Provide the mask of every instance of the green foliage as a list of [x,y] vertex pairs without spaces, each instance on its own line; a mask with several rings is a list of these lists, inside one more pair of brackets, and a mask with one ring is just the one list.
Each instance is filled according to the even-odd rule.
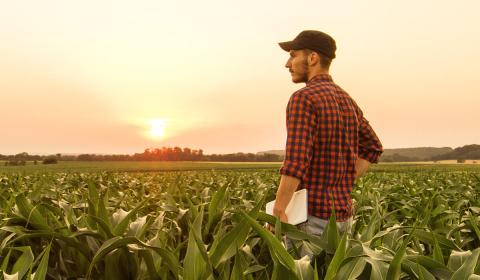
[[[0,279],[76,279],[80,278],[101,279],[478,279],[480,272],[480,175],[476,171],[424,172],[381,172],[381,166],[376,171],[368,174],[358,182],[352,194],[356,210],[352,233],[340,235],[333,215],[323,236],[309,235],[262,212],[265,202],[274,199],[279,177],[276,170],[224,171],[193,171],[150,173],[13,173],[0,174]],[[299,258],[296,251],[304,245],[314,252],[314,259]],[[293,241],[293,246],[287,250],[282,243],[284,233]],[[265,229],[264,223],[270,223],[276,230],[275,235]]]

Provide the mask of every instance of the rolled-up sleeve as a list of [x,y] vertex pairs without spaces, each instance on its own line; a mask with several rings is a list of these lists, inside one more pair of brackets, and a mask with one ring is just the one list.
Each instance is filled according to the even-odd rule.
[[307,173],[313,153],[313,146],[314,130],[316,126],[316,119],[314,106],[305,93],[297,92],[292,95],[288,103],[286,115],[287,139],[284,162],[280,170],[280,174],[297,178],[303,181]]
[[359,144],[358,149],[359,157],[368,161],[372,163],[378,163],[380,157],[383,152],[383,148],[381,143],[379,139],[367,120],[360,111],[359,128]]

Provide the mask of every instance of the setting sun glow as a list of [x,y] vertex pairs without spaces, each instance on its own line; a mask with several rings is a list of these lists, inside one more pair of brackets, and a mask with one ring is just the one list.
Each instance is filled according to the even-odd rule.
[[166,120],[164,119],[154,119],[150,121],[150,131],[149,133],[151,137],[156,138],[163,138],[165,135],[165,131],[167,124]]
[[314,1],[302,0],[296,2],[298,7],[310,7],[299,13],[292,13],[291,1],[221,1],[165,1],[151,0],[129,1],[64,1],[52,0],[0,1],[0,102],[10,106],[1,106],[0,129],[5,136],[0,138],[0,167],[4,164],[2,155],[14,155],[24,152],[31,154],[135,154],[147,148],[186,147],[203,150],[205,154],[253,153],[284,149],[287,137],[286,108],[293,93],[304,87],[304,83],[293,84],[289,70],[284,67],[289,55],[277,43],[293,40],[302,30],[319,30],[332,36],[337,44],[337,55],[331,66],[332,79],[357,102],[385,148],[440,147],[459,147],[480,142],[480,109],[480,28],[480,0],[450,1],[428,0],[387,1],[377,0]]

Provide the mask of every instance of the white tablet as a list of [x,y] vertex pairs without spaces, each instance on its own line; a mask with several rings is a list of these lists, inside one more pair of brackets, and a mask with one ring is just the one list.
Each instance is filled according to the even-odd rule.
[[[307,189],[302,189],[295,192],[285,211],[288,218],[288,224],[296,225],[307,221],[308,209]],[[266,213],[273,216],[273,209],[275,202],[275,200],[266,204]]]

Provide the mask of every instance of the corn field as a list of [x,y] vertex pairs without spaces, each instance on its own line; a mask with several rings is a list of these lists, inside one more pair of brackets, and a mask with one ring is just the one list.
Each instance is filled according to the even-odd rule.
[[[252,171],[192,171],[149,173],[35,173],[29,174],[15,173],[0,175],[0,278],[9,279],[297,279],[480,279],[480,176],[478,172],[381,172],[369,173],[358,182],[353,193],[356,210],[351,234],[339,235],[333,215],[323,236],[309,235],[264,213],[265,202],[274,199],[279,179],[278,171],[272,169]],[[316,254],[313,260],[298,257],[298,249],[300,245],[309,247]],[[281,242],[284,234],[294,241],[294,246],[287,251]],[[276,228],[274,233],[267,231],[264,226],[268,222]]]

